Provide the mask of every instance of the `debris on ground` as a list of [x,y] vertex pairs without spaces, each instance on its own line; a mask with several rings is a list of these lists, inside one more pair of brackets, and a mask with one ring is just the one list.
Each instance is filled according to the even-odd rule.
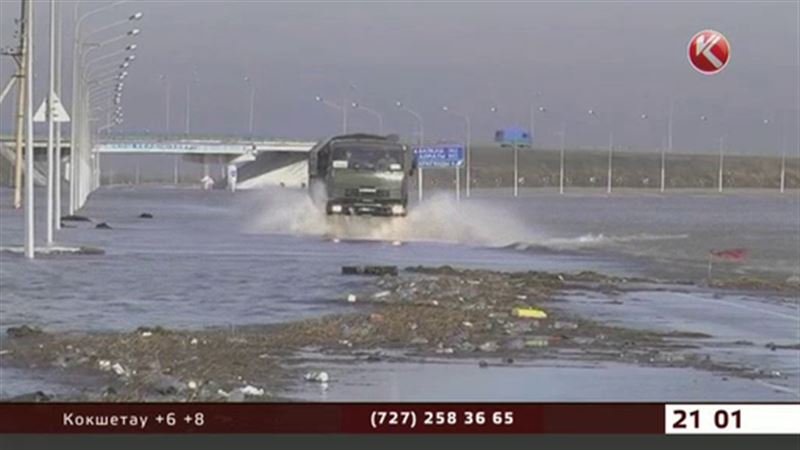
[[[258,397],[260,401],[277,400],[266,391],[279,392],[300,377],[325,389],[331,378],[326,371],[307,371],[309,366],[287,364],[285,356],[307,352],[350,356],[349,361],[383,361],[389,349],[393,358],[466,358],[473,361],[478,357],[507,366],[517,360],[562,357],[596,359],[636,364],[707,369],[730,375],[742,372],[705,359],[704,355],[685,352],[687,340],[708,338],[703,333],[662,332],[628,329],[570,315],[557,308],[557,294],[574,280],[567,274],[463,270],[447,266],[435,268],[419,267],[407,269],[401,276],[379,277],[366,290],[346,295],[347,301],[354,304],[343,313],[285,323],[187,330],[141,327],[129,332],[84,333],[47,333],[28,325],[8,328],[8,336],[29,338],[1,340],[4,367],[58,367],[60,371],[83,371],[101,378],[95,388],[82,391],[88,401],[246,401],[248,397]],[[597,283],[612,284],[597,275],[583,274]],[[795,346],[773,343],[767,347],[774,350]],[[744,376],[770,376],[748,371]]]
[[547,319],[547,313],[542,310],[534,308],[514,308],[511,313],[516,317],[524,318],[543,319]]
[[305,380],[311,382],[327,383],[329,380],[329,376],[327,372],[321,371],[319,372],[313,371],[307,373],[304,377]]
[[366,266],[342,266],[342,275],[361,275],[384,276],[398,276],[398,270],[397,266],[364,265]]
[[16,338],[22,338],[26,337],[39,335],[43,334],[43,331],[37,327],[25,324],[17,327],[9,327],[6,332],[9,337]]
[[61,220],[67,222],[91,222],[91,219],[85,216],[77,215],[66,215],[61,217]]
[[146,212],[144,212],[139,215],[139,218],[146,219],[153,219],[154,217],[152,213]]
[[106,222],[101,222],[95,225],[96,230],[97,229],[107,229],[109,230],[113,228]]

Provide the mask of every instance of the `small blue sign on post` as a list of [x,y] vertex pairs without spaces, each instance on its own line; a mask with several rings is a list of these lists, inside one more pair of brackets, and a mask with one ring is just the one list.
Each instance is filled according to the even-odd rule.
[[515,146],[530,146],[532,142],[532,137],[528,130],[514,127],[509,127],[495,131],[495,141],[502,145]]
[[438,145],[434,146],[414,148],[414,151],[417,167],[422,168],[435,168],[458,167],[462,166],[464,161],[464,146],[460,145]]

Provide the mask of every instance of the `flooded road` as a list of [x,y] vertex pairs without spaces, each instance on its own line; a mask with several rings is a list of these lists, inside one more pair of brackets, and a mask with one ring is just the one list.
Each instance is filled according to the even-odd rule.
[[[0,330],[27,323],[52,331],[129,331],[141,326],[191,329],[204,327],[272,323],[352,311],[345,296],[366,287],[371,279],[341,276],[342,264],[440,265],[513,271],[577,272],[587,270],[625,276],[646,276],[664,279],[701,280],[705,275],[708,250],[744,246],[750,253],[744,264],[721,264],[717,271],[765,274],[783,280],[798,274],[797,196],[766,195],[619,196],[531,194],[515,200],[483,192],[457,206],[448,196],[433,197],[401,222],[370,224],[329,221],[309,207],[304,193],[287,190],[236,193],[155,187],[114,187],[97,190],[81,213],[95,222],[72,222],[56,236],[58,244],[103,247],[105,255],[62,255],[29,260],[0,251]],[[767,343],[794,344],[800,341],[800,317],[795,303],[772,304],[766,296],[713,292],[689,292],[677,289],[630,292],[612,298],[605,294],[565,297],[564,308],[598,319],[627,326],[685,330],[710,334],[713,338],[699,349],[725,360],[780,374],[774,386],[741,378],[720,384],[718,375],[686,369],[646,368],[623,365],[568,365],[533,361],[510,368],[499,368],[462,370],[461,362],[333,367],[343,381],[324,394],[302,385],[292,395],[313,400],[425,399],[462,400],[796,400],[800,394],[800,350],[768,351]],[[8,209],[10,190],[1,189],[0,248],[21,244],[22,212]],[[6,396],[32,389],[32,377],[3,368],[1,392]],[[630,380],[646,380],[641,392],[629,390]],[[107,222],[112,229],[94,229],[98,222]],[[139,218],[143,212],[152,213],[153,219]]]

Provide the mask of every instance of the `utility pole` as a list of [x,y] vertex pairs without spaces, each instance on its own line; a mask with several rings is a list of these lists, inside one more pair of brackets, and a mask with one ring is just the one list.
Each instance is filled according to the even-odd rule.
[[15,159],[14,182],[14,208],[18,209],[22,206],[23,140],[25,121],[26,87],[26,67],[27,59],[26,55],[27,51],[27,10],[29,6],[27,0],[21,0],[20,26],[19,33],[19,48],[15,55],[18,67],[17,78],[18,95],[17,110],[17,117],[15,133]]

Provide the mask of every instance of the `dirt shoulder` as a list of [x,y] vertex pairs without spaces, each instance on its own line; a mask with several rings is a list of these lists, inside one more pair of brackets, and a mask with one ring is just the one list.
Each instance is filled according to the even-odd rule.
[[[408,357],[467,358],[479,360],[481,364],[514,364],[515,360],[579,358],[661,366],[701,368],[743,376],[755,376],[744,369],[717,364],[706,357],[685,351],[693,341],[708,336],[677,330],[668,334],[616,327],[561,312],[553,295],[564,289],[612,290],[643,281],[614,278],[591,272],[570,275],[539,272],[508,273],[483,270],[460,270],[445,266],[436,268],[420,267],[408,268],[397,276],[376,277],[373,287],[340,300],[355,303],[358,312],[280,324],[184,331],[144,327],[125,333],[47,333],[32,327],[10,328],[0,353],[5,366],[83,374],[94,381],[78,394],[56,400],[79,401],[267,401],[281,399],[288,387],[308,377],[314,382],[327,382],[327,375],[306,372],[297,365],[296,353],[306,350],[348,356],[354,360],[380,360],[385,350],[399,350]],[[46,400],[51,398],[45,393],[16,400]]]

